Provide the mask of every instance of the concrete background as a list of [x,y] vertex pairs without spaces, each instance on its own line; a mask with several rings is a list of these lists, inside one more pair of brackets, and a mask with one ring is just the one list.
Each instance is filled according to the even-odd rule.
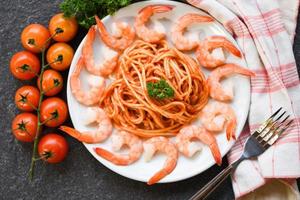
[[[168,184],[160,184],[149,187],[142,183],[125,178],[107,169],[92,157],[82,144],[67,136],[66,135],[70,148],[68,156],[63,163],[55,165],[48,165],[41,162],[37,163],[35,177],[31,183],[28,179],[27,174],[30,163],[32,147],[31,144],[23,144],[14,139],[11,133],[11,122],[15,115],[19,112],[14,103],[14,93],[21,86],[25,84],[35,84],[35,82],[22,82],[14,78],[9,71],[9,61],[13,54],[23,49],[20,43],[20,34],[24,27],[31,23],[40,23],[47,26],[50,17],[59,11],[58,5],[63,0],[29,0],[25,1],[21,0],[2,0],[0,3],[0,76],[1,80],[0,91],[0,199],[102,199],[186,199],[191,196],[200,188],[210,180],[228,164],[225,158],[221,167],[214,166],[205,172],[199,175],[184,181]],[[223,185],[217,190],[213,194],[210,199],[226,200],[233,199],[233,194],[230,179],[227,179]],[[298,26],[294,47],[294,51],[298,66],[300,62],[300,29]],[[86,30],[80,30],[77,36],[71,43],[75,50],[86,33]],[[60,96],[65,99],[65,87]],[[64,80],[67,80],[67,72],[63,72]],[[50,129],[44,129],[44,133],[55,131]],[[71,125],[70,120],[66,123]]]

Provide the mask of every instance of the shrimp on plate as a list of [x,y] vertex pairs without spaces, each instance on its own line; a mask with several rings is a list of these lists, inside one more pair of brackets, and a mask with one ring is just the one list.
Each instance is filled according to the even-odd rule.
[[222,160],[222,159],[220,151],[215,137],[208,131],[204,128],[199,126],[194,125],[190,125],[181,129],[179,133],[177,134],[176,139],[176,145],[178,149],[181,153],[187,157],[192,157],[196,152],[201,151],[202,147],[201,145],[197,145],[197,143],[193,142],[192,139],[197,139],[204,143],[204,144],[208,145],[217,164],[221,166]]
[[222,50],[223,48],[230,52],[234,55],[240,58],[242,57],[242,55],[238,48],[234,46],[231,42],[224,37],[222,36],[208,36],[204,41],[200,42],[197,49],[195,53],[196,57],[200,64],[204,67],[210,68],[214,68],[221,65],[225,63],[225,58]]
[[157,151],[165,153],[167,156],[167,158],[162,169],[157,172],[148,180],[147,185],[151,185],[156,183],[169,174],[174,170],[177,164],[178,155],[178,151],[176,147],[169,139],[165,137],[160,136],[158,137],[153,137],[147,140],[143,143],[146,161],[150,161],[153,156]]
[[156,13],[162,13],[170,11],[174,8],[174,6],[161,4],[157,4],[159,5],[150,5],[145,7],[141,9],[135,19],[134,25],[136,32],[139,38],[140,38],[147,42],[154,43],[159,41],[165,37],[165,33],[164,32],[160,32],[157,30],[152,30],[146,27],[146,23],[149,21],[150,17]]
[[179,19],[173,26],[171,32],[171,39],[177,49],[182,50],[191,50],[197,47],[198,45],[198,41],[194,41],[190,39],[188,39],[183,35],[185,31],[188,26],[193,24],[196,23],[211,22],[215,20],[212,17],[206,16],[201,15],[193,13],[189,13],[179,18]]
[[142,140],[138,137],[125,131],[121,131],[114,135],[112,135],[112,147],[114,151],[116,151],[120,150],[122,146],[127,145],[129,148],[129,153],[127,154],[115,154],[108,151],[104,149],[99,147],[95,148],[95,152],[100,156],[105,159],[115,164],[116,165],[129,165],[133,163],[139,159],[143,152],[143,145]]
[[89,107],[87,111],[87,112],[86,116],[90,116],[87,122],[87,123],[91,123],[95,122],[99,124],[98,125],[97,130],[89,131],[78,131],[70,127],[64,126],[60,126],[60,128],[59,129],[63,131],[78,140],[82,142],[89,143],[97,143],[101,142],[105,140],[111,135],[112,131],[112,123],[110,119],[105,112],[105,111],[98,107]]
[[210,75],[207,80],[208,85],[211,98],[212,98],[219,101],[228,101],[232,100],[234,95],[233,92],[232,88],[223,88],[220,82],[222,78],[226,77],[227,76],[235,74],[239,74],[247,76],[255,76],[255,73],[248,69],[235,64],[230,64],[230,63],[219,67],[212,71]]
[[109,58],[105,58],[103,62],[100,64],[96,65],[94,58],[93,43],[95,39],[96,30],[96,26],[92,26],[89,30],[84,44],[82,50],[82,55],[84,58],[85,63],[87,71],[91,73],[92,74],[99,76],[107,76],[111,74],[113,72],[116,67],[118,63],[119,53],[115,52],[115,55],[114,55]]
[[200,115],[200,119],[203,124],[203,125],[207,130],[215,132],[219,132],[222,131],[226,123],[226,135],[228,142],[231,138],[236,139],[235,132],[237,124],[237,121],[235,113],[233,109],[228,104],[220,102],[215,101],[213,102],[209,102],[202,110]]
[[77,101],[84,105],[89,106],[98,103],[104,91],[105,87],[105,80],[103,77],[90,74],[87,79],[90,89],[89,91],[84,91],[81,87],[80,74],[81,70],[85,67],[84,62],[84,58],[81,56],[78,61],[73,72],[72,73],[70,79],[70,85],[72,94],[73,94]]
[[117,22],[113,23],[114,31],[115,29],[115,33],[114,35],[110,35],[106,29],[105,25],[103,23],[98,17],[99,16],[95,16],[95,18],[99,32],[100,37],[105,44],[109,47],[117,51],[122,51],[128,47],[133,42],[135,38],[135,34],[134,29],[129,26],[130,25],[125,22]]

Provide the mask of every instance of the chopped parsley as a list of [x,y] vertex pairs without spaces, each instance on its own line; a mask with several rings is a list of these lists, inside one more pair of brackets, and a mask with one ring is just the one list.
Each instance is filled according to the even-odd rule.
[[148,82],[147,85],[147,90],[150,97],[153,98],[161,100],[168,98],[170,98],[174,97],[174,91],[166,81],[167,80],[161,79],[160,81],[156,82]]

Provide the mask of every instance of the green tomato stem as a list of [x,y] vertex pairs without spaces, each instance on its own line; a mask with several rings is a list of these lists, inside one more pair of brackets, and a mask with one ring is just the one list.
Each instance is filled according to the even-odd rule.
[[41,53],[42,59],[41,57],[42,62],[42,66],[41,71],[39,76],[40,78],[40,80],[38,84],[40,85],[40,93],[38,106],[36,110],[37,114],[38,122],[36,132],[36,136],[35,136],[33,148],[31,162],[29,172],[29,179],[32,180],[34,175],[35,162],[36,162],[38,156],[37,155],[37,148],[39,140],[40,131],[43,124],[41,121],[40,109],[44,96],[44,92],[42,86],[43,78],[43,74],[45,70],[49,65],[50,64],[45,64],[45,54],[46,46],[56,34],[59,34],[56,32],[46,41],[41,50],[42,50]]

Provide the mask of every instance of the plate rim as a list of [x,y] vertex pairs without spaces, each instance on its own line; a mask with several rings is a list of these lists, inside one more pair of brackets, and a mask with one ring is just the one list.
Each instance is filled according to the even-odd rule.
[[[66,88],[67,96],[67,104],[68,106],[70,119],[74,127],[76,126],[73,121],[70,107],[70,97],[72,94],[70,88],[70,81],[71,67],[77,64],[74,61],[79,59],[75,59],[80,56],[74,56],[78,54],[78,52],[81,53],[82,47],[86,38],[86,35],[82,40],[75,51],[73,59],[69,69]],[[130,177],[130,176],[119,171],[114,168],[111,168],[106,162],[102,162],[102,158],[99,157],[95,152],[91,151],[88,147],[89,144],[82,142],[82,143],[88,151],[88,152],[92,154],[95,159],[107,168],[116,173],[124,177],[134,180],[142,182],[147,182],[147,177],[145,181],[145,179],[134,177]],[[181,2],[169,0],[148,0],[146,1],[136,2],[129,5],[118,10],[126,9],[129,6],[133,6],[137,4],[147,4],[156,3],[165,4],[169,3],[176,4],[179,6],[189,6],[195,8],[194,6]],[[214,160],[208,164],[206,169],[199,171],[195,173],[191,173],[186,176],[178,178],[174,178],[174,180],[166,180],[162,179],[159,183],[170,183],[185,180],[200,174],[204,172],[216,164]],[[247,93],[249,97],[244,100],[248,101],[246,103],[247,107],[246,112],[244,118],[240,119],[240,123],[242,123],[243,128],[247,121],[249,110],[251,98],[250,87],[250,80],[247,81],[249,87],[249,91]],[[217,19],[214,23],[216,23],[222,27],[223,31],[232,38],[240,51],[240,47],[236,41]],[[224,153],[222,156],[222,158],[227,155],[227,154],[233,146],[234,142],[230,143],[232,144],[228,144],[227,148],[224,149]],[[100,20],[106,21],[113,16],[108,15]],[[248,68],[248,65],[244,57],[243,58],[246,68]],[[242,130],[240,132],[236,132],[237,138],[238,139],[240,135]],[[211,16],[210,13],[198,8],[196,8],[206,13]]]

